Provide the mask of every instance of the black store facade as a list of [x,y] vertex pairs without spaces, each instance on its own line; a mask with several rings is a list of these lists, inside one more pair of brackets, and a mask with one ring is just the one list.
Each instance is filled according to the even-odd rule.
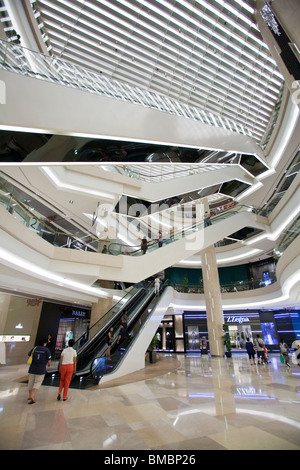
[[59,358],[62,350],[66,347],[69,339],[73,339],[76,341],[84,335],[87,335],[90,323],[91,310],[87,308],[78,306],[64,305],[47,302],[43,302],[39,325],[37,335],[37,342],[42,338],[47,338],[48,334],[52,335],[53,348],[51,352],[54,359]]

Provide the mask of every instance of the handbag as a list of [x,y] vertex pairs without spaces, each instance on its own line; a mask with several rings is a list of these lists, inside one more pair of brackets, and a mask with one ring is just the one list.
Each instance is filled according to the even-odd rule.
[[281,353],[280,356],[280,362],[284,364],[285,363],[285,359],[283,355]]
[[27,365],[31,366],[30,365],[32,364],[33,358],[33,354],[36,348],[37,347],[35,347],[32,352],[27,361]]

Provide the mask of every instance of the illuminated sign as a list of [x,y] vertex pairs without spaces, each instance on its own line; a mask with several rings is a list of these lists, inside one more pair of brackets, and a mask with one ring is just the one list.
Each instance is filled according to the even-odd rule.
[[86,312],[85,311],[77,310],[72,310],[72,316],[84,317],[86,316]]
[[30,336],[28,335],[12,335],[9,334],[5,335],[0,335],[0,342],[29,342],[30,340]]
[[236,322],[241,324],[242,323],[248,322],[250,321],[248,317],[229,316],[227,320],[227,323],[236,323]]

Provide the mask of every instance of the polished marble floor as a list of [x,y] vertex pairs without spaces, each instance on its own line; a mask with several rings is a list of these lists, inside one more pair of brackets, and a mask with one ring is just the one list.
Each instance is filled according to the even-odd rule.
[[146,369],[125,380],[87,390],[70,389],[68,401],[56,401],[57,388],[43,385],[37,395],[35,404],[27,405],[27,385],[23,382],[28,366],[10,366],[0,365],[0,449],[13,450],[153,450],[281,450],[300,450],[300,367],[293,365],[290,373],[280,362],[278,355],[271,356],[271,363],[263,366],[251,366],[245,353],[228,359],[203,356],[161,355],[156,364],[147,364]]

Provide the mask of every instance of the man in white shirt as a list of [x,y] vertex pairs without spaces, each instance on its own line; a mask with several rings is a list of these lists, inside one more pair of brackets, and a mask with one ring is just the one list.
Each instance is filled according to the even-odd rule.
[[76,363],[77,353],[74,348],[73,350],[74,340],[69,340],[67,348],[63,350],[60,360],[59,367],[59,371],[61,375],[60,379],[59,390],[57,400],[60,400],[62,391],[64,388],[63,401],[67,400],[67,396],[69,387],[72,377],[73,373],[76,372]]
[[155,295],[159,295],[160,287],[160,281],[159,277],[156,277],[155,280],[155,286],[154,284],[155,290]]

